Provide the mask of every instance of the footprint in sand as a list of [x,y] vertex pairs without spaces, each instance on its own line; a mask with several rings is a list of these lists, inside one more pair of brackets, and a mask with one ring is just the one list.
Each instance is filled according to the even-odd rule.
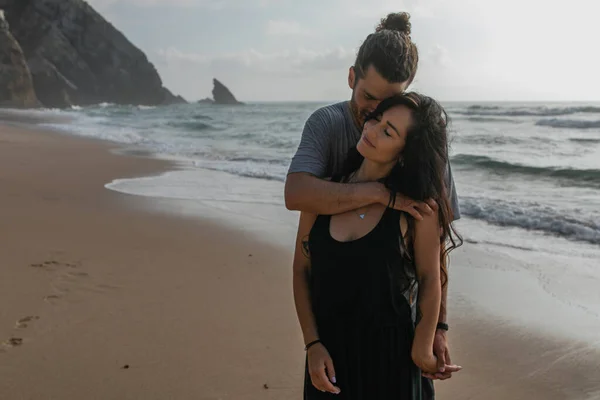
[[7,340],[1,343],[5,347],[14,347],[22,345],[23,341],[23,339],[18,337],[12,337]]
[[80,265],[79,263],[62,262],[54,259],[50,259],[42,262],[30,264],[30,267],[37,268],[53,272],[57,272],[58,274],[51,284],[56,289],[59,294],[55,294],[44,297],[44,300],[49,302],[60,299],[64,294],[70,291],[65,285],[70,285],[81,278],[89,277],[89,273],[77,270]]
[[53,260],[48,260],[50,261],[45,261],[41,263],[34,263],[30,264],[31,267],[38,268],[45,268],[58,267],[62,266],[64,267],[75,268],[79,266],[77,264],[69,263],[64,263]]
[[[7,348],[11,348],[23,345],[23,338],[13,336],[6,340],[0,343],[0,352],[4,352]],[[27,316],[18,320],[15,325],[15,329],[22,329],[27,328],[29,323],[36,320],[38,320],[41,318],[38,316]]]
[[52,304],[53,304],[57,301],[61,299],[61,296],[59,295],[48,295],[44,297],[44,301],[49,303]]
[[90,275],[86,272],[81,272],[77,271],[75,272],[67,272],[66,275],[70,277],[86,277]]
[[49,260],[38,263],[29,264],[32,267],[37,268],[52,272],[56,274],[50,283],[54,293],[48,295],[43,298],[44,301],[51,304],[56,304],[60,301],[68,300],[69,294],[84,292],[105,293],[119,289],[119,287],[100,282],[96,282],[95,279],[87,279],[91,278],[90,273],[80,270],[81,262],[74,263],[58,261],[52,257]]
[[40,317],[38,316],[28,316],[23,318],[22,318],[17,321],[16,324],[15,328],[18,329],[22,329],[27,327],[30,322],[35,320],[39,320]]

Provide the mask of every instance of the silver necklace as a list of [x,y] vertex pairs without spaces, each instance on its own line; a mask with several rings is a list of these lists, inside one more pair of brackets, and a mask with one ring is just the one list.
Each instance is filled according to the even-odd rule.
[[[364,219],[368,211],[368,209],[366,212],[362,213],[358,213],[356,214],[360,217],[358,218]],[[356,210],[355,211],[356,213]]]
[[[358,213],[357,209],[352,210],[356,213],[361,220],[364,220],[365,216],[366,216],[370,209],[368,209],[362,213]],[[355,178],[356,170],[350,177],[348,180],[348,182],[353,182],[354,176]]]

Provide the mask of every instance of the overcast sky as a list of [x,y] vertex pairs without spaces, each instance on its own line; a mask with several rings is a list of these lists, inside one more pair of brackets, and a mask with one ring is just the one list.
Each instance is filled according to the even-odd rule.
[[421,58],[417,78],[412,87],[441,100],[555,100],[600,100],[600,25],[597,21],[600,5],[596,0],[220,0],[87,0],[143,51],[155,65],[168,88],[190,100],[211,96],[212,78],[216,77],[228,86],[239,99],[245,101],[326,101],[347,99],[351,95],[347,83],[347,72],[363,39],[372,32],[381,17],[392,11],[408,11],[412,14],[413,39],[419,47]]

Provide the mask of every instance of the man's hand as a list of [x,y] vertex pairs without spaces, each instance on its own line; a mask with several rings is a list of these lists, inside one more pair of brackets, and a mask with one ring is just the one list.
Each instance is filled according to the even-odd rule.
[[380,194],[378,197],[379,203],[388,206],[392,205],[392,208],[401,211],[407,212],[414,218],[417,220],[422,220],[424,215],[431,215],[435,212],[432,210],[437,210],[438,206],[435,201],[430,199],[425,202],[415,200],[400,193],[396,193],[395,201],[391,203],[391,193],[383,184],[379,183],[379,188]]
[[439,329],[436,332],[434,340],[433,350],[438,362],[438,372],[434,374],[423,373],[424,376],[430,379],[434,379],[445,380],[451,378],[453,373],[461,370],[462,366],[452,365],[451,362],[446,336],[446,331]]

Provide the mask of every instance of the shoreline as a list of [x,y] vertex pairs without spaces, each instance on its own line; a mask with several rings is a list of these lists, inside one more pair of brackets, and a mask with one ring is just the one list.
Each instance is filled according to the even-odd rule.
[[[547,254],[542,251],[515,248],[467,239],[463,245],[451,254],[450,270],[455,283],[450,289],[450,293],[461,294],[475,304],[481,314],[488,315],[491,319],[507,321],[523,328],[541,332],[558,340],[578,340],[589,343],[600,348],[600,342],[596,333],[600,328],[600,297],[595,289],[600,282],[593,258],[582,256],[573,260],[569,255]],[[189,218],[208,219],[253,236],[266,243],[276,244],[288,252],[295,237],[298,213],[286,210],[283,204],[283,187],[281,183],[231,175],[225,172],[198,169],[184,170],[169,172],[157,176],[134,179],[117,179],[106,185],[110,189],[123,193],[136,195],[143,199],[152,199],[157,212]],[[186,188],[194,182],[226,182],[237,194],[244,192],[249,200],[227,199],[227,191],[231,189],[210,184],[210,193],[191,201]],[[460,235],[481,231],[482,222],[466,217],[456,222]],[[273,198],[275,191],[281,198],[278,203],[262,202],[263,198]],[[174,191],[163,198],[164,193],[155,188],[171,187]],[[587,263],[566,272],[570,265],[583,261]],[[173,183],[173,175],[183,179]],[[573,292],[575,286],[579,291]]]
[[[2,238],[8,250],[0,259],[6,267],[0,271],[0,301],[12,306],[0,311],[0,343],[9,338],[22,338],[21,345],[0,346],[0,393],[14,393],[16,398],[85,398],[90,391],[100,398],[153,398],[300,399],[304,356],[291,293],[291,263],[294,225],[274,223],[260,214],[273,209],[272,205],[254,205],[232,213],[233,205],[196,204],[197,209],[190,211],[193,202],[153,199],[119,193],[103,187],[113,180],[165,172],[176,166],[163,160],[117,154],[120,146],[93,139],[59,135],[32,128],[6,126],[0,123],[0,172],[3,231]],[[507,399],[592,399],[600,395],[598,353],[590,343],[550,337],[533,326],[526,327],[490,314],[476,300],[479,280],[514,275],[502,265],[512,261],[480,259],[487,254],[466,242],[453,259],[450,274],[449,317],[452,360],[466,368],[449,381],[435,384],[440,398],[457,399]],[[512,283],[499,282],[498,292]],[[518,292],[515,299],[526,298],[526,293]],[[37,385],[31,385],[31,376],[37,376]],[[500,304],[503,310],[513,305]]]
[[[149,211],[145,200],[108,190],[102,186],[116,176],[140,176],[165,170],[168,163],[112,154],[108,145],[89,140],[1,126],[0,131],[0,180],[3,184],[0,215],[4,228],[0,237],[10,252],[4,253],[0,273],[0,302],[10,305],[0,312],[0,392],[16,398],[63,399],[89,398],[89,392],[102,399],[117,398],[280,398],[282,391],[298,393],[297,375],[304,367],[292,355],[301,355],[301,338],[292,319],[282,326],[271,315],[288,315],[292,308],[290,272],[279,265],[292,263],[285,252],[210,221],[188,220]],[[262,387],[267,381],[274,390],[268,391]],[[288,283],[277,288],[272,287],[272,282]],[[11,164],[20,170],[5,168]],[[274,334],[275,341],[265,340]]]

